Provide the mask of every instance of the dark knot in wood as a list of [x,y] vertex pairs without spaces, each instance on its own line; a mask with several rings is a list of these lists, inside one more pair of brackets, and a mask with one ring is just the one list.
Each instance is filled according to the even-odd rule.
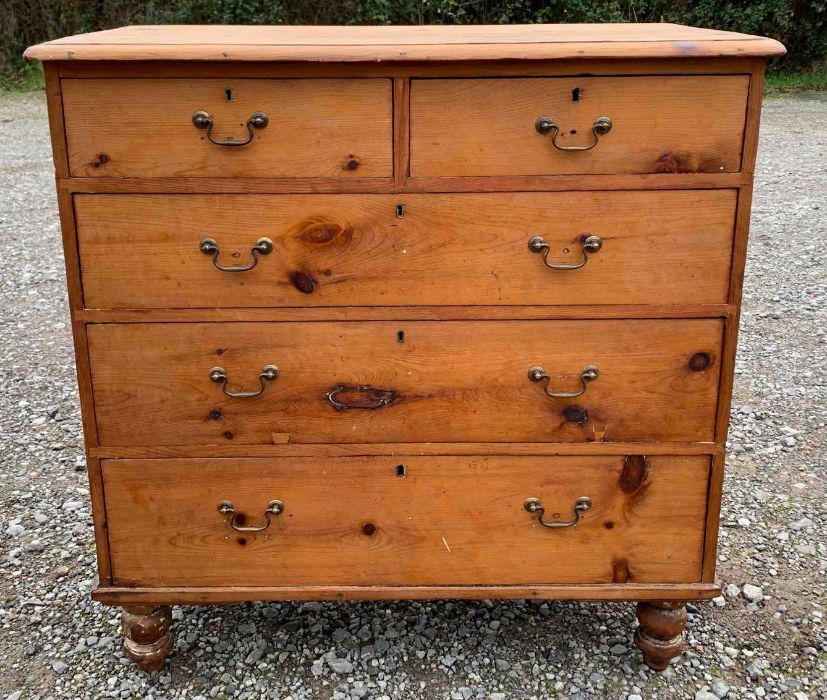
[[644,455],[628,455],[625,459],[619,482],[622,491],[628,494],[633,493],[642,487],[649,476],[650,468],[648,461]]
[[563,418],[568,422],[580,425],[584,424],[588,421],[589,417],[588,411],[583,407],[579,405],[569,405],[564,407],[562,411]]
[[688,363],[690,370],[697,372],[707,369],[711,365],[712,361],[711,354],[704,352],[699,352],[692,355]]
[[353,409],[378,409],[393,403],[398,397],[398,392],[364,385],[340,384],[325,394],[325,398],[330,402],[337,411],[341,411]]
[[300,271],[292,271],[289,276],[290,281],[296,289],[305,294],[311,294],[316,290],[317,282],[310,274]]

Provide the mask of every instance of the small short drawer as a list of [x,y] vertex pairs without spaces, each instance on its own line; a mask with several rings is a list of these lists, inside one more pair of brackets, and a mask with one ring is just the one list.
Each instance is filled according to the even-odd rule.
[[678,320],[305,322],[101,324],[88,327],[97,430],[101,444],[110,446],[305,443],[708,441],[714,437],[723,325],[720,319]]
[[399,457],[178,459],[170,460],[107,460],[102,464],[113,584],[141,586],[418,585],[690,583],[701,579],[709,465],[709,457]]
[[85,177],[184,177],[335,178],[392,177],[392,124],[391,81],[386,79],[286,80],[234,79],[69,79],[61,81],[70,175]]
[[660,76],[413,80],[411,100],[411,173],[413,177],[482,176],[520,176],[566,174],[704,173],[736,172],[740,170],[749,76]]
[[75,195],[75,206],[85,305],[90,308],[310,307],[433,305],[549,305],[722,303],[727,301],[736,197],[735,190],[379,195]]

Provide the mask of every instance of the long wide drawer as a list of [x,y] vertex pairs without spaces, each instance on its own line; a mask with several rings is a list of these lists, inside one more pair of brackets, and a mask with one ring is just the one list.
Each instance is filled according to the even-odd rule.
[[557,174],[613,174],[694,172],[715,173],[740,171],[749,76],[660,76],[413,80],[411,90],[411,173],[413,177],[546,175]]
[[168,445],[223,444],[420,442],[705,441],[713,439],[719,377],[723,323],[720,319],[677,320],[205,323],[101,324],[88,327],[98,437],[102,445]]
[[[103,467],[108,532],[114,585],[457,585],[567,583],[679,583],[700,581],[709,468],[708,457],[405,457],[131,460],[107,460]],[[580,518],[575,526],[548,528],[539,523],[543,521],[560,525]],[[545,512],[528,503],[535,498]],[[592,506],[584,511],[584,497]],[[263,528],[257,532],[235,528]]]
[[74,176],[145,177],[332,177],[337,178],[388,177],[392,175],[392,122],[391,81],[387,79],[284,80],[232,79],[63,79],[62,92],[70,173]]
[[[684,191],[398,195],[75,195],[75,208],[86,306],[92,308],[170,308],[417,305],[543,305],[724,303],[727,299],[736,196],[733,190]],[[539,235],[549,247],[530,248],[528,242]],[[262,252],[255,246],[265,237],[272,246]]]

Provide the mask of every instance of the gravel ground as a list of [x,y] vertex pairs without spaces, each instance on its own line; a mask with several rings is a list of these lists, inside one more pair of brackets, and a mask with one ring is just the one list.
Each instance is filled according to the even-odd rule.
[[0,698],[323,698],[487,699],[605,698],[627,700],[646,698],[790,698],[808,700],[827,698],[827,638],[822,617],[827,599],[825,417],[825,237],[827,233],[827,93],[767,100],[764,113],[721,532],[719,577],[726,594],[713,602],[690,606],[687,653],[663,675],[647,671],[630,641],[634,623],[633,605],[554,602],[446,602],[257,604],[175,608],[176,647],[166,668],[148,678],[128,665],[120,650],[117,610],[89,602],[94,573],[93,538],[43,94],[0,95],[0,286],[2,290],[0,390],[0,478],[4,487],[0,499]]

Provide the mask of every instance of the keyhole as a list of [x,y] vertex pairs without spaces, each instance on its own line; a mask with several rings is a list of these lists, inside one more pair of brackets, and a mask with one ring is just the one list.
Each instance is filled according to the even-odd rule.
[[396,473],[397,477],[405,477],[406,473],[405,467],[403,464],[399,464],[396,468]]
[[405,204],[401,203],[400,203],[396,205],[396,217],[400,219],[404,218],[406,209]]
[[404,343],[406,339],[406,334],[404,330],[401,330],[397,331],[397,339],[398,343]]
[[233,92],[231,88],[225,88],[225,98],[227,102],[231,102],[233,97]]
[[581,90],[578,86],[572,90],[571,96],[572,94],[572,101],[575,102],[580,102]]

